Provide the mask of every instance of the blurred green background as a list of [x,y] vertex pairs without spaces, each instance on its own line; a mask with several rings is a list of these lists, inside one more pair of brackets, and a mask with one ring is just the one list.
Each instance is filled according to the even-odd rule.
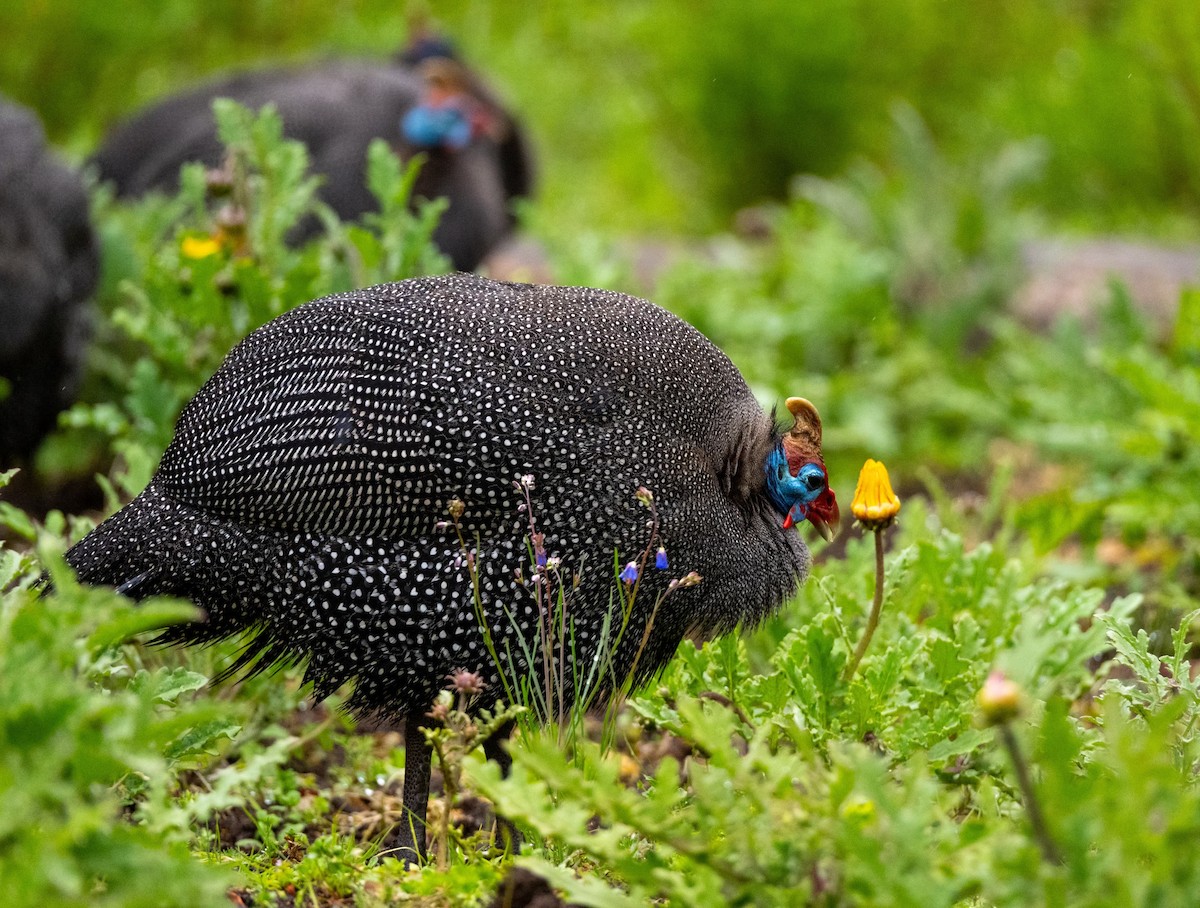
[[[859,156],[886,162],[891,154],[889,108],[900,98],[913,105],[951,157],[970,156],[1019,138],[1043,137],[1049,154],[1036,203],[1068,227],[1093,231],[1128,230],[1187,236],[1200,203],[1200,5],[1191,0],[888,0],[772,0],[578,3],[549,0],[520,6],[477,0],[446,0],[425,7],[530,123],[540,148],[544,180],[539,212],[557,230],[702,233],[726,227],[737,208],[788,194],[789,180],[798,173],[836,175]],[[405,42],[409,6],[389,0],[136,0],[115,4],[52,0],[0,4],[0,90],[40,112],[53,139],[80,156],[91,150],[107,126],[142,104],[217,71],[345,54],[385,55]]]

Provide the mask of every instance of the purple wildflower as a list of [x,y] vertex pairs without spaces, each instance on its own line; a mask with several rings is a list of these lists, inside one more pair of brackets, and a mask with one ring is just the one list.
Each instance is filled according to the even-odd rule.
[[630,561],[625,567],[619,575],[619,579],[626,584],[631,584],[637,580],[639,575],[639,569],[637,563]]
[[481,674],[462,669],[458,669],[447,676],[452,689],[459,693],[470,695],[479,694],[486,685]]
[[665,548],[660,546],[657,551],[655,559],[655,567],[659,570],[666,570],[669,566],[668,557]]

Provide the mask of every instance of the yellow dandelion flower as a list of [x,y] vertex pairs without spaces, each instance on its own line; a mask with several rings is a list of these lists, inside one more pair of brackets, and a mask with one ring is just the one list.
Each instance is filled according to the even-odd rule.
[[212,237],[188,236],[181,241],[180,248],[181,254],[185,257],[191,259],[202,259],[217,254],[222,248],[220,243]]
[[900,501],[892,489],[886,468],[881,462],[869,458],[861,469],[851,506],[852,513],[863,528],[874,532],[875,562],[875,591],[866,627],[855,651],[847,665],[844,675],[847,684],[852,679],[869,645],[878,623],[883,601],[884,561],[882,530],[890,525],[900,509]]
[[891,486],[887,470],[883,463],[868,458],[860,473],[851,506],[852,513],[865,529],[881,529],[889,525],[900,510],[900,502]]

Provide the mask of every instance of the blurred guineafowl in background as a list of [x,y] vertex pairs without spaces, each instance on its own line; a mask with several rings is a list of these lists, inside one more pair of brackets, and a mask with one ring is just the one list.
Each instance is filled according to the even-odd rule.
[[[611,652],[616,678],[646,679],[663,666],[684,637],[709,638],[764,619],[788,597],[810,569],[810,553],[791,525],[807,519],[828,538],[839,517],[821,455],[821,420],[807,400],[789,399],[792,426],[781,433],[759,406],[735,366],[694,328],[650,302],[607,291],[498,283],[468,274],[413,280],[330,296],[298,307],[248,336],[187,406],[154,478],[140,495],[71,549],[66,558],[86,583],[112,585],[134,597],[166,593],[191,599],[207,611],[206,620],[169,631],[172,641],[207,642],[249,629],[257,633],[234,670],[303,660],[318,697],[354,681],[351,709],[407,718],[405,806],[419,835],[405,847],[423,852],[430,755],[419,726],[451,671],[480,672],[486,684],[478,706],[491,706],[504,692],[473,600],[472,567],[493,652],[513,654],[516,677],[535,670],[520,655],[537,652],[538,607],[530,578],[531,505],[537,565],[557,558],[578,667]],[[647,512],[637,497],[642,486],[652,490],[667,570],[644,569],[624,636],[607,620],[617,583],[611,566],[636,559],[648,544]],[[441,521],[458,512],[471,559]],[[704,578],[696,587],[681,583],[654,609],[671,580],[694,571]],[[503,762],[505,755],[493,740],[485,750]]]
[[[112,181],[119,196],[137,196],[153,190],[176,191],[182,164],[195,161],[217,168],[223,155],[212,112],[212,101],[223,96],[255,110],[272,103],[282,118],[284,135],[307,145],[313,172],[324,177],[318,196],[344,220],[352,220],[379,207],[366,182],[366,151],[373,138],[386,139],[404,160],[422,152],[426,157],[412,193],[415,199],[445,198],[449,201],[433,240],[459,270],[472,270],[513,226],[512,201],[532,193],[533,171],[531,152],[523,128],[479,79],[456,59],[436,53],[452,53],[445,41],[414,49],[394,63],[338,60],[304,68],[265,70],[232,76],[176,95],[149,107],[112,131],[92,159],[102,179]],[[306,239],[320,228],[312,218],[301,224],[293,239]]]
[[86,338],[87,314],[84,304],[96,286],[99,266],[98,252],[89,214],[88,198],[79,176],[49,150],[40,122],[31,111],[0,98],[0,356],[0,375],[7,389],[0,392],[0,469],[31,455],[44,436],[54,427],[58,413],[72,402],[81,369]]

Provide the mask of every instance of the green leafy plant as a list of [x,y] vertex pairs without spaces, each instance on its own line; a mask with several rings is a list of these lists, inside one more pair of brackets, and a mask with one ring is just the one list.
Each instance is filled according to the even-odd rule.
[[[649,735],[674,738],[690,755],[681,763],[671,756],[643,768],[635,788],[626,787],[620,755],[586,746],[569,757],[546,736],[524,740],[507,781],[486,765],[473,769],[476,782],[506,813],[545,836],[546,851],[521,861],[549,877],[580,904],[708,903],[795,904],[797,898],[823,904],[956,905],[975,897],[987,904],[1101,904],[1108,878],[1085,870],[1098,849],[1127,875],[1114,892],[1152,892],[1181,905],[1191,883],[1164,882],[1179,870],[1170,832],[1101,834],[1114,782],[1138,765],[1132,742],[1151,739],[1189,764],[1197,699],[1191,689],[1113,682],[1098,726],[1092,715],[1070,716],[1065,706],[1096,683],[1087,667],[1115,641],[1146,680],[1159,676],[1159,665],[1129,628],[1135,598],[1103,608],[1100,596],[1047,581],[1023,584],[1015,567],[985,547],[969,553],[951,535],[913,528],[924,516],[907,512],[906,546],[893,557],[895,581],[873,651],[849,682],[841,673],[854,641],[840,616],[859,612],[857,588],[869,569],[869,546],[852,546],[846,566],[828,563],[818,588],[810,588],[788,623],[799,625],[768,649],[771,671],[754,672],[748,646],[729,638],[696,651],[686,646],[663,680],[660,695],[632,701]],[[990,729],[977,726],[975,694],[993,664],[1003,664],[1028,692],[1033,709],[1012,732],[1033,756],[1034,785],[1062,859],[1046,863],[1038,834],[1026,823],[1020,788]],[[1173,769],[1148,781],[1142,793],[1153,802],[1183,785],[1195,799],[1197,786]],[[1121,700],[1137,695],[1146,726],[1139,732]],[[1186,829],[1196,822],[1190,807],[1169,814]],[[1130,866],[1130,849],[1141,849],[1143,865]]]
[[172,783],[171,765],[181,757],[194,754],[234,729],[214,708],[180,697],[197,685],[197,679],[181,672],[131,675],[113,648],[130,636],[192,617],[195,609],[183,603],[155,599],[137,608],[109,591],[79,588],[54,556],[49,557],[56,594],[40,597],[31,560],[5,548],[0,553],[0,670],[0,893],[9,905],[220,905],[231,877],[190,857],[186,837],[122,818],[122,791],[136,790],[152,800],[163,800]]
[[890,258],[890,297],[923,324],[924,332],[938,343],[960,348],[986,313],[995,311],[1016,283],[1020,240],[1032,233],[1028,216],[1021,213],[1015,196],[1038,176],[1046,154],[1040,142],[1011,143],[980,162],[952,162],[943,155],[919,114],[908,105],[894,107],[894,172],[890,174],[862,161],[837,181],[804,176],[797,179],[797,194],[826,210],[866,247],[880,250]]

